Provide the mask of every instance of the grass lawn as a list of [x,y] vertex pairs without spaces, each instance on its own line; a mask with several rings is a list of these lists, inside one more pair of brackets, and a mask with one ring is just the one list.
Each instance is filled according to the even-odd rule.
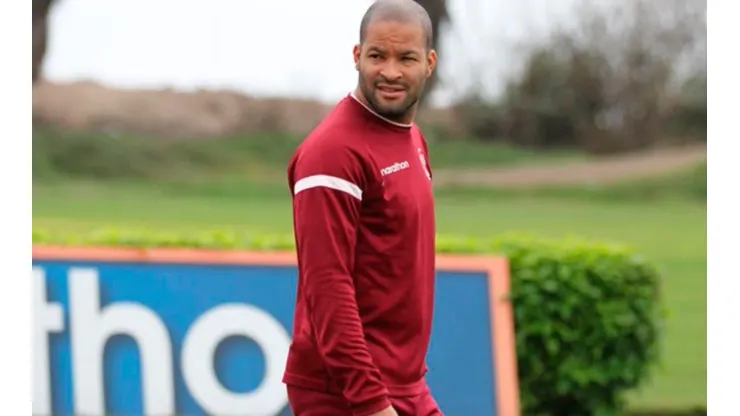
[[[663,367],[646,387],[630,397],[632,408],[663,408],[682,409],[706,405],[706,205],[684,201],[662,202],[612,202],[572,198],[566,199],[525,197],[519,198],[486,198],[480,195],[448,196],[442,194],[437,198],[439,233],[478,236],[494,236],[503,232],[520,231],[555,237],[575,235],[630,244],[661,267],[665,273],[665,299],[670,312],[667,333],[664,343]],[[185,232],[218,229],[230,229],[246,233],[291,233],[292,227],[286,184],[270,188],[246,188],[236,194],[214,190],[207,195],[189,190],[144,188],[139,186],[118,186],[106,189],[97,185],[72,185],[35,185],[33,199],[34,228],[70,232],[80,232],[107,227],[145,229],[153,228],[164,231]]]

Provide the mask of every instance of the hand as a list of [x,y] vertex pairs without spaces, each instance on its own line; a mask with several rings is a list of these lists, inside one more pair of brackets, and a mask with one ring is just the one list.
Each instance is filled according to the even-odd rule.
[[388,407],[384,409],[379,412],[374,413],[369,416],[398,416],[398,414],[392,406],[388,406]]

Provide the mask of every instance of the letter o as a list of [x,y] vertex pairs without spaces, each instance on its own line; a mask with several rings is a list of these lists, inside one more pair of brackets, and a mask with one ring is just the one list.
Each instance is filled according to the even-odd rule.
[[[272,416],[281,410],[287,403],[287,394],[282,382],[282,375],[291,340],[289,335],[281,324],[269,314],[262,310],[253,306],[242,304],[226,304],[212,309],[198,318],[187,333],[183,343],[181,361],[183,377],[193,397],[207,413],[225,415],[239,415]],[[218,378],[213,364],[217,347],[224,339],[234,335],[240,335],[252,339],[262,351],[266,360],[265,378],[255,390],[245,393],[234,393],[223,387]]]

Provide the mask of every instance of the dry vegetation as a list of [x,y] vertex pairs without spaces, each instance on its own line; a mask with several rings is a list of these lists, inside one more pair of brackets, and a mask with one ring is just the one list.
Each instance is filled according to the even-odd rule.
[[[277,131],[300,134],[311,131],[334,105],[314,101],[282,98],[260,99],[229,91],[214,91],[182,92],[170,90],[121,90],[90,82],[66,84],[39,82],[33,88],[33,114],[37,121],[77,130],[91,130],[136,133],[166,138],[195,138],[199,139],[236,134]],[[420,123],[432,123],[451,129],[455,119],[449,110],[427,109],[420,116]]]

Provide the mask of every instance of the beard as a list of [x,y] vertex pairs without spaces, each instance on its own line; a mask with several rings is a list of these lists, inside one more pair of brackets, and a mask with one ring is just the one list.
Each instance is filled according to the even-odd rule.
[[[420,92],[424,86],[424,80],[421,80],[417,89],[413,90],[408,84],[401,82],[387,82],[381,80],[370,82],[366,79],[360,70],[359,77],[359,82],[360,88],[371,109],[381,116],[393,121],[405,123],[407,118],[413,112],[415,105],[419,102]],[[403,87],[406,96],[401,100],[393,101],[386,101],[381,97],[377,84],[385,84]]]

